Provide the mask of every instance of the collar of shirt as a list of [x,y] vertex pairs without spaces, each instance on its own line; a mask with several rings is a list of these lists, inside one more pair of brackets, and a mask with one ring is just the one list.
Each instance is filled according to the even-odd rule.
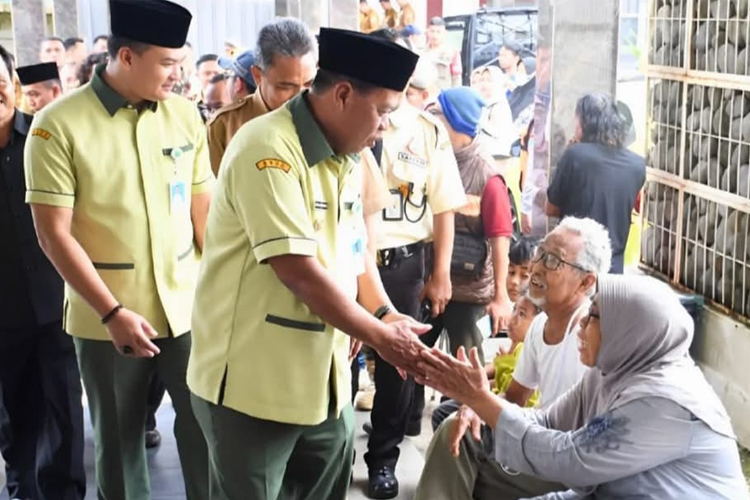
[[308,91],[306,90],[290,100],[288,105],[300,142],[302,150],[309,167],[312,167],[321,162],[331,157],[336,156],[326,139],[323,133],[309,108],[306,98]]
[[[100,64],[95,70],[91,82],[91,86],[97,96],[109,114],[113,117],[121,108],[133,108],[133,106],[122,96],[113,89],[104,81],[103,74],[107,64]],[[157,106],[157,102],[148,101],[145,108],[155,112]]]
[[[24,113],[17,109],[15,111],[13,128],[15,132],[23,136],[28,136],[30,130],[31,116]],[[14,133],[11,137],[11,143],[12,143]]]
[[396,128],[401,128],[409,124],[418,114],[418,110],[405,101],[399,107],[389,115],[389,124]]

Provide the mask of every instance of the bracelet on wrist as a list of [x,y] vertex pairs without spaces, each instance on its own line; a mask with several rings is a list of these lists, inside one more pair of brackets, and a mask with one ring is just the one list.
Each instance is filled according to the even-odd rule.
[[105,325],[124,307],[120,304],[118,304],[100,320],[103,325]]
[[387,305],[383,305],[377,309],[374,314],[374,317],[379,320],[382,320],[387,314],[391,312],[391,307]]

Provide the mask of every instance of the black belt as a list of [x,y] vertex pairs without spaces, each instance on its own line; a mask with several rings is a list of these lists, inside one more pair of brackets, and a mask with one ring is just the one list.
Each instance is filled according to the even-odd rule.
[[422,242],[415,243],[399,247],[379,250],[377,252],[377,263],[378,267],[384,267],[386,268],[391,267],[396,264],[411,257],[422,250],[423,246]]

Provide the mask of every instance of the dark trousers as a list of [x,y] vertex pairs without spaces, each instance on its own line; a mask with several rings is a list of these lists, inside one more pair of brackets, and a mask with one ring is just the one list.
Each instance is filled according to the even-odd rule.
[[209,469],[207,445],[192,409],[186,379],[186,372],[192,337],[188,333],[178,337],[162,338],[154,341],[162,353],[152,358],[134,358],[121,356],[110,341],[74,338],[83,382],[86,389],[94,434],[98,496],[99,500],[147,500],[151,498],[149,478],[145,447],[145,428],[147,389],[154,372],[164,381],[175,409],[174,432],[188,500],[209,500]]
[[[478,304],[473,304],[450,301],[443,314],[431,320],[433,329],[421,338],[429,347],[433,347],[442,331],[446,330],[449,340],[449,346],[451,353],[455,356],[459,347],[463,346],[467,352],[473,347],[477,347],[481,361],[484,363],[482,345],[483,337],[476,323],[485,315],[485,306]],[[410,433],[415,434],[421,430],[421,424],[422,416],[425,405],[424,386],[416,384],[413,408],[409,426]]]
[[72,339],[62,331],[61,322],[56,322],[39,327],[15,330],[0,330],[0,384],[2,399],[0,425],[0,450],[6,462],[9,498],[51,500],[79,500],[84,498],[86,483],[83,461],[83,427],[82,392],[78,367]]
[[155,372],[152,376],[147,395],[146,408],[147,412],[146,417],[146,422],[145,431],[152,431],[156,429],[156,413],[161,403],[166,390],[166,386],[160,376]]
[[[399,456],[398,446],[403,440],[412,410],[415,383],[412,377],[403,380],[394,367],[382,359],[379,354],[375,352],[375,381],[376,389],[371,417],[372,429],[368,443],[368,451],[365,455],[365,461],[370,469],[375,470],[383,466],[395,467]],[[424,284],[424,272],[425,268],[423,251],[419,250],[409,257],[395,260],[388,268],[380,268],[380,275],[386,291],[397,310],[402,313],[417,318],[419,314],[420,306],[419,296]]]
[[193,394],[191,398],[194,410],[207,441],[210,452],[211,500],[345,500],[350,483],[353,458],[354,413],[351,405],[347,405],[338,417],[331,407],[327,419],[317,425],[297,425],[259,419],[231,409],[211,403]]

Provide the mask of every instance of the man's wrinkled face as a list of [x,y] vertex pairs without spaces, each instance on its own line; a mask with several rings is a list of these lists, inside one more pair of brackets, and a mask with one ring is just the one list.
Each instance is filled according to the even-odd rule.
[[290,57],[278,55],[273,59],[273,64],[264,70],[257,66],[253,66],[252,73],[265,103],[272,110],[278,109],[304,89],[310,88],[317,72],[317,63],[314,53],[309,53],[301,57]]
[[549,308],[572,302],[576,294],[586,292],[587,286],[584,281],[591,273],[577,268],[575,263],[579,253],[583,248],[584,242],[581,236],[564,228],[555,228],[544,240],[538,248],[532,260],[532,264],[528,295],[535,304],[545,310]]

